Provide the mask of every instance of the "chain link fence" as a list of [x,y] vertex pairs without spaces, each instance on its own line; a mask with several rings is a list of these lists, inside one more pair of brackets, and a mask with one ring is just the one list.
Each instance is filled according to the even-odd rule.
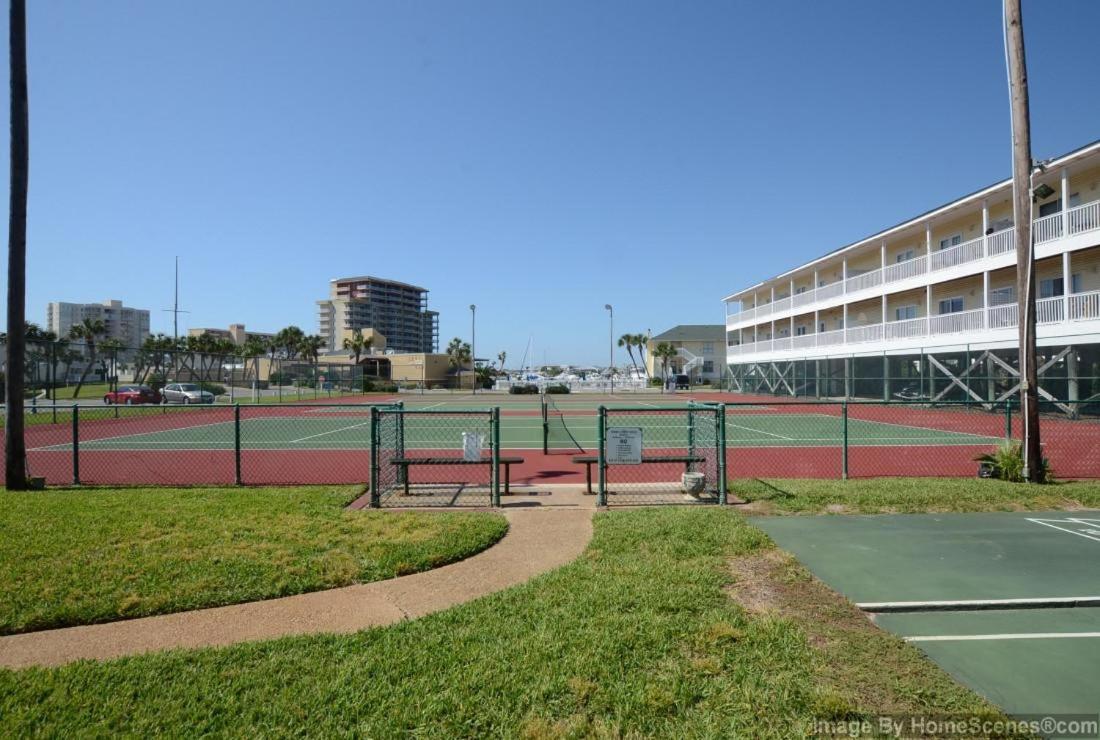
[[[374,424],[370,442],[372,465],[370,473],[371,506],[376,507],[411,507],[500,506],[500,409],[480,410],[457,410],[405,409],[397,407],[376,407],[371,413]],[[510,465],[510,457],[503,461]]]
[[687,406],[666,407],[652,406],[615,408],[599,407],[597,422],[597,456],[579,456],[572,459],[587,465],[591,481],[591,465],[596,464],[598,471],[598,505],[681,503],[726,503],[725,462],[725,410],[722,404],[691,404]]

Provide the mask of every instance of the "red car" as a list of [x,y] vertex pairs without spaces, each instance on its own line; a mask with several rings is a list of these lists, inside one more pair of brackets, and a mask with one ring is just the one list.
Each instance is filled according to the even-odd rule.
[[161,394],[145,385],[128,385],[119,387],[116,391],[108,392],[104,397],[104,403],[108,405],[117,404],[131,405],[140,404],[161,404]]

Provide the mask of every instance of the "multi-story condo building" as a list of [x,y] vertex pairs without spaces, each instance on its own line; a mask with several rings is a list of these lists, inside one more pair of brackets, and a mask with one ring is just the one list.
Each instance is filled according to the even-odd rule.
[[212,328],[190,328],[188,332],[189,336],[211,335],[223,339],[228,339],[238,346],[242,346],[250,338],[254,337],[266,342],[274,338],[274,333],[247,331],[244,324],[230,324],[228,329]]
[[[731,388],[742,392],[825,397],[988,401],[1011,397],[1019,388],[1016,264],[1011,180],[1002,181],[725,297],[728,382]],[[1033,232],[1041,399],[1100,399],[1100,141],[1042,163],[1034,177]]]
[[330,283],[330,298],[318,302],[319,316],[319,334],[326,339],[329,352],[342,348],[343,340],[351,335],[354,330],[372,329],[385,337],[386,346],[390,351],[434,353],[438,348],[438,313],[427,309],[428,291],[420,287],[396,281],[367,276],[333,279]]
[[72,327],[82,323],[84,319],[101,320],[106,331],[103,337],[117,340],[127,348],[138,348],[150,334],[150,311],[124,306],[122,302],[117,300],[109,300],[102,303],[87,303],[49,302],[47,309],[47,329],[53,332],[60,338],[68,338]]
[[716,382],[721,380],[723,372],[722,356],[723,352],[724,327],[720,324],[713,325],[679,325],[647,339],[645,363],[649,377],[661,377],[663,368],[662,362],[655,355],[656,346],[663,342],[670,343],[676,350],[678,354],[669,361],[669,373],[673,375],[682,373],[690,376],[692,382]]

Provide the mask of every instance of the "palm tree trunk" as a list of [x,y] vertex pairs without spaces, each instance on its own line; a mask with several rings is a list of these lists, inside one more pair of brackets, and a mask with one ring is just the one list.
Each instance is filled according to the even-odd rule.
[[7,318],[7,371],[5,379],[6,402],[5,411],[5,483],[8,490],[24,490],[27,486],[26,456],[23,405],[25,358],[25,310],[26,222],[29,170],[29,113],[26,58],[26,17],[25,0],[11,0],[9,21],[10,77],[10,189]]
[[96,361],[96,356],[94,343],[89,343],[88,346],[89,357],[85,365],[81,375],[73,393],[72,398],[78,398],[80,391],[86,380],[87,376],[94,365]]

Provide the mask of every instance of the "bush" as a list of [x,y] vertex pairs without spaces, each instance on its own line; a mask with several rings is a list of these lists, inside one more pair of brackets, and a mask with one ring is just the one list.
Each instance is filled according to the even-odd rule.
[[552,384],[545,387],[545,392],[549,394],[566,394],[570,393],[570,388],[564,384]]
[[197,384],[201,390],[208,392],[216,396],[225,395],[227,391],[223,385],[207,381],[202,381]]
[[663,379],[658,377],[650,377],[649,381],[649,385],[653,387],[663,387],[664,383]]
[[[1024,460],[1022,445],[1018,442],[1006,441],[993,452],[980,455],[975,458],[989,473],[989,477],[1012,482],[1024,482],[1023,472]],[[1040,483],[1054,483],[1053,473],[1047,460],[1044,456],[1041,460],[1038,479]]]
[[509,389],[509,393],[518,395],[527,394],[538,394],[538,389],[537,385],[531,384],[512,384]]

